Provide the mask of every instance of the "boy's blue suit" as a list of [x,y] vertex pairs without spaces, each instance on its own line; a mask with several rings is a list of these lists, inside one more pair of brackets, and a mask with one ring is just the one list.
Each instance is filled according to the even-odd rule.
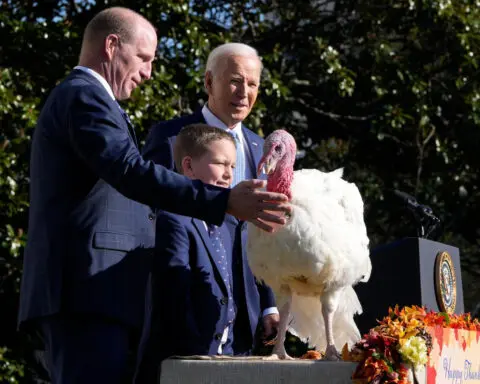
[[[48,322],[53,316],[68,315],[60,321],[68,321],[79,313],[97,317],[101,321],[111,322],[113,328],[119,325],[140,328],[143,322],[145,286],[154,243],[154,217],[147,205],[220,224],[224,218],[229,192],[188,179],[142,158],[136,146],[134,133],[118,105],[98,80],[90,74],[75,69],[68,77],[51,92],[42,110],[33,137],[30,171],[30,205],[28,239],[24,256],[24,266],[21,290],[19,320],[20,325],[37,325],[47,319],[47,328],[54,333],[58,321]],[[76,352],[80,360],[88,358],[94,351],[81,349]],[[102,342],[102,337],[95,335],[89,348]],[[91,383],[112,378],[97,377]],[[125,352],[119,346],[112,354]],[[95,377],[94,372],[83,373]],[[100,332],[104,336],[109,330]]]
[[[157,226],[157,246],[164,247],[159,249],[155,258],[155,271],[162,270],[167,271],[168,276],[157,275],[152,282],[152,297],[147,297],[147,303],[151,303],[147,310],[140,348],[135,382],[139,384],[156,382],[159,362],[171,355],[216,354],[225,324],[228,306],[222,303],[226,295],[225,286],[210,256],[208,244],[211,241],[202,221],[161,212]],[[226,353],[249,354],[254,343],[257,324],[264,310],[275,306],[274,294],[270,288],[255,279],[249,267],[245,253],[246,247],[247,223],[239,221],[230,215],[226,215],[223,230],[230,242],[234,261],[232,265],[234,294],[237,311],[234,329],[233,351],[227,349]],[[173,149],[177,135],[184,126],[197,123],[207,123],[199,110],[193,114],[157,124],[150,131],[143,149],[143,156],[170,169],[174,170]],[[251,156],[246,169],[246,179],[256,178],[256,165],[261,159],[263,147],[263,139],[242,125],[242,131]],[[163,246],[167,243],[176,243],[182,250],[183,260],[179,262],[171,250]],[[186,241],[192,249],[188,256],[194,269],[184,268],[187,261]],[[163,252],[167,252],[169,257],[161,261]],[[178,285],[184,286],[176,292]],[[176,308],[173,312],[170,308]]]
[[[217,353],[224,330],[228,323],[228,294],[222,269],[215,258],[215,252],[204,221],[187,217],[163,212],[158,214],[156,248],[152,276],[151,305],[147,307],[146,321],[139,350],[139,366],[136,377],[136,383],[151,383],[158,382],[157,375],[159,363],[164,359],[174,355],[213,355]],[[223,349],[223,353],[232,354],[245,354],[251,351],[257,325],[262,310],[257,286],[244,254],[233,251],[233,246],[227,226],[223,224],[220,228],[225,248],[234,261],[231,267],[234,272],[240,268],[242,279],[233,281],[234,299],[238,314],[233,330],[233,344]]]
[[[173,157],[173,150],[176,137],[183,127],[192,124],[201,123],[205,124],[206,122],[200,108],[195,113],[167,121],[161,122],[153,126],[148,134],[144,148],[142,150],[143,157],[172,170],[176,169],[175,168]],[[252,179],[257,177],[256,167],[260,160],[263,154],[263,146],[264,140],[259,136],[247,128],[242,123],[242,132],[250,154],[249,160],[246,167],[246,175],[245,179]],[[235,242],[234,246],[237,250],[242,248],[240,238],[245,242],[246,236],[246,223],[240,223],[234,216],[226,215],[225,220],[231,235]],[[263,284],[258,284],[262,309],[263,308],[275,307],[275,301],[273,292],[269,287]]]

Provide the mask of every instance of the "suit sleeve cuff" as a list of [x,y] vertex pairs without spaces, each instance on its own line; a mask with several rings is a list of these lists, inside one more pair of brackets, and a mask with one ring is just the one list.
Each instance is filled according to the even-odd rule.
[[266,308],[262,313],[262,317],[264,317],[271,314],[279,314],[279,312],[277,308],[275,307],[268,307],[270,308]]

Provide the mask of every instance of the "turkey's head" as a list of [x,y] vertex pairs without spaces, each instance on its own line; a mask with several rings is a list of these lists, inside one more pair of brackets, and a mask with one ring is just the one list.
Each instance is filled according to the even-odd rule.
[[291,195],[290,186],[293,179],[293,170],[297,148],[295,140],[291,134],[284,130],[276,130],[265,139],[263,150],[263,156],[258,165],[257,171],[260,176],[262,169],[268,175],[267,190],[286,194],[291,199]]

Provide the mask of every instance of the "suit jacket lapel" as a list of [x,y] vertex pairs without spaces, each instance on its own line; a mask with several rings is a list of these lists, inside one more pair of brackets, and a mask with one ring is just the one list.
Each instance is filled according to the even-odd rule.
[[193,224],[198,232],[204,244],[210,258],[212,264],[218,272],[220,278],[219,278],[222,288],[225,292],[225,294],[228,294],[226,284],[225,286],[224,277],[221,267],[218,264],[218,262],[214,256],[215,255],[215,251],[213,248],[212,242],[205,226],[204,222],[198,219],[192,219]]
[[206,122],[202,112],[202,108],[200,107],[193,113],[194,119],[197,121],[195,122],[206,124]]
[[251,174],[255,179],[257,176],[257,167],[260,161],[263,154],[263,150],[262,145],[258,140],[256,136],[254,135],[247,128],[242,125],[242,131],[246,142],[253,160],[253,165],[250,160],[249,164],[251,168]]
[[137,138],[135,133],[135,129],[133,125],[130,120],[129,118],[127,121],[128,131],[137,148],[139,148]]
[[[105,94],[104,97],[110,100],[114,103],[118,103],[110,97],[111,96],[104,87],[94,76],[79,69],[74,69],[69,76],[80,77],[91,83],[96,85],[100,87]],[[122,110],[119,109],[119,113],[121,114],[127,125],[127,130],[131,138],[135,144],[138,149],[138,144],[134,128],[129,118],[128,119],[123,115]],[[119,107],[119,105],[115,107]]]

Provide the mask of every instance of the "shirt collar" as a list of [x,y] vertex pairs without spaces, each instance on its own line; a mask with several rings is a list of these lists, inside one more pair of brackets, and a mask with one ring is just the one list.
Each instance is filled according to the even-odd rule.
[[[202,114],[207,124],[215,127],[223,129],[228,131],[229,129],[226,124],[213,114],[206,104],[205,104],[202,109]],[[242,132],[242,124],[243,123],[239,122],[233,126],[230,130],[232,130],[241,138],[243,137]]]
[[96,78],[102,85],[106,90],[113,100],[115,100],[115,98],[111,87],[108,83],[103,76],[102,76],[97,72],[90,68],[83,66],[78,65],[73,68],[77,69],[89,74]]

